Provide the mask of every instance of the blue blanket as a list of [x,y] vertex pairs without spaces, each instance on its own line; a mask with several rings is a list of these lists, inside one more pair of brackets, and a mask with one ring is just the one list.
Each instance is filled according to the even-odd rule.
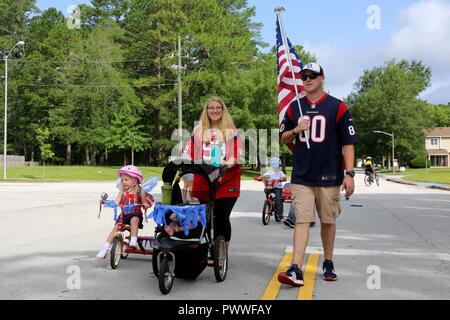
[[159,225],[163,225],[165,226],[169,224],[166,220],[166,214],[172,212],[176,214],[177,221],[184,228],[184,232],[186,236],[189,234],[189,228],[191,223],[195,229],[198,225],[199,219],[203,227],[206,227],[206,205],[189,205],[183,206],[167,205],[160,203],[156,203],[154,209],[154,211],[148,215],[148,218],[152,218]]

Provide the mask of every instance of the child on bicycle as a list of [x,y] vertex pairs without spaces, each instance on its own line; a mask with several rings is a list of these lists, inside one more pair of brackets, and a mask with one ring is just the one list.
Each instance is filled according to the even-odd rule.
[[[275,195],[275,207],[278,214],[283,214],[283,203],[281,198],[282,190],[282,182],[287,180],[283,172],[280,168],[281,160],[277,157],[273,157],[271,160],[271,170],[260,176],[254,179],[259,181],[266,180],[279,180],[273,191]],[[267,196],[270,191],[266,188],[264,191]]]
[[118,170],[117,173],[120,179],[120,190],[115,200],[122,210],[122,212],[118,218],[116,224],[107,238],[101,251],[97,254],[97,258],[104,259],[109,251],[118,227],[118,223],[122,223],[131,226],[131,237],[129,245],[134,248],[138,247],[137,239],[138,229],[142,227],[143,217],[143,213],[142,209],[146,210],[151,207],[140,184],[143,182],[143,174],[136,166],[128,165]]

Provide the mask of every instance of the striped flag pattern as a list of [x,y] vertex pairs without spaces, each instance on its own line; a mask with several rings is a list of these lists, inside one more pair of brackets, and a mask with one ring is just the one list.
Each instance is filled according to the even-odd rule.
[[[300,72],[303,64],[299,57],[292,46],[291,42],[287,38],[288,44],[288,48],[286,49],[283,43],[282,38],[279,20],[277,15],[276,29],[277,51],[277,73],[278,95],[278,103],[279,123],[280,125],[290,104],[297,98],[296,95],[295,86],[297,86],[297,90],[300,99],[306,95],[303,89],[303,84],[300,78]],[[288,51],[291,58],[293,73],[291,72],[287,58],[287,53]],[[294,145],[287,145],[292,151]]]

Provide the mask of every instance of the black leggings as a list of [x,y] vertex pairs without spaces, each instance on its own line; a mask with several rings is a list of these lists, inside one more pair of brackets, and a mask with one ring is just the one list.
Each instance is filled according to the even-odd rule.
[[221,198],[214,201],[214,236],[223,235],[226,241],[230,241],[231,237],[231,230],[230,215],[235,204],[238,198]]

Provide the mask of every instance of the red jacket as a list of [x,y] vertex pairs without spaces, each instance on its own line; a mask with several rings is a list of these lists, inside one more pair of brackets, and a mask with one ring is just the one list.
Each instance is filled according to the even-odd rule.
[[[223,177],[222,182],[216,194],[216,199],[223,198],[236,198],[240,196],[240,191],[241,171],[240,167],[237,163],[233,168],[228,169]],[[195,135],[191,138],[187,148],[187,152],[193,160],[209,160],[210,156],[209,151],[210,143],[203,144],[201,140]],[[240,138],[236,136],[230,139],[224,144],[222,144],[222,149],[225,154],[224,161],[232,157],[238,160],[242,149],[242,142]],[[208,201],[208,184],[204,177],[199,175],[194,175],[193,190],[192,194],[193,196],[202,200]]]

